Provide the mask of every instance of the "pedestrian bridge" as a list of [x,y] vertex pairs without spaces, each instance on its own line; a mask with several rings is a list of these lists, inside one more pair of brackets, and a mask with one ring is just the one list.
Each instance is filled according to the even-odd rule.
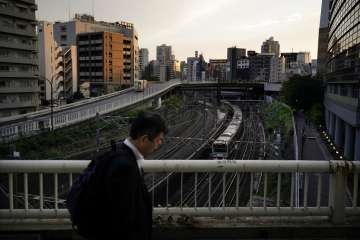
[[[313,234],[323,233],[319,238],[326,237],[329,233],[346,235],[351,237],[359,232],[360,205],[358,195],[359,184],[360,162],[336,161],[250,160],[145,160],[143,167],[146,173],[145,178],[152,196],[154,209],[155,234],[160,234],[158,239],[166,239],[165,234],[175,239],[174,232],[184,233],[195,232],[204,239],[210,236],[229,237],[234,237],[234,232],[250,234],[246,236],[261,236],[279,231],[286,235],[287,227],[292,226],[290,233],[296,236],[296,232],[311,228]],[[50,231],[72,230],[64,198],[75,177],[88,165],[89,161],[81,160],[0,160],[1,190],[0,233],[12,231]],[[181,239],[193,239],[185,237]]]

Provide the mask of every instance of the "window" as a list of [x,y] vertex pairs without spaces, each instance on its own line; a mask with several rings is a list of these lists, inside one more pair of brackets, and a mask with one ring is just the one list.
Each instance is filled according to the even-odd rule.
[[10,67],[8,66],[0,66],[0,71],[9,71],[10,69]]
[[61,35],[61,41],[66,41],[67,39],[67,35]]
[[0,81],[0,88],[6,87],[6,85],[5,81]]

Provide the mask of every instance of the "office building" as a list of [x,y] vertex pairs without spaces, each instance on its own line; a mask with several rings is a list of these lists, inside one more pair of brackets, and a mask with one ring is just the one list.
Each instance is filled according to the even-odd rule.
[[227,74],[227,80],[229,81],[233,81],[238,80],[237,71],[238,60],[246,56],[246,49],[234,47],[232,47],[227,49],[227,59],[229,66],[229,70]]
[[21,1],[19,0],[13,0],[11,1],[0,1],[0,20],[1,24],[0,31],[0,118],[15,115],[22,114],[37,110],[39,105],[38,68],[38,64],[36,28],[36,20],[35,13],[37,6],[34,0]]
[[[325,78],[326,82],[326,90],[324,103],[325,107],[325,115],[326,125],[330,136],[339,150],[343,150],[345,157],[350,160],[360,160],[360,109],[359,105],[360,67],[360,8],[359,1],[351,0],[346,1],[330,1],[330,5],[328,13],[324,10],[322,18],[329,18],[328,26],[329,30],[328,51],[328,59]],[[323,0],[323,8],[327,8],[328,1]],[[338,4],[341,2],[345,4]]]
[[146,68],[149,63],[149,52],[147,48],[141,48],[139,52],[139,64],[140,74],[140,78],[143,78],[144,74],[144,72]]
[[127,45],[131,45],[131,53],[130,66],[131,68],[130,77],[131,85],[134,79],[138,79],[140,77],[139,74],[140,67],[139,66],[139,54],[138,35],[134,26],[132,23],[124,22],[115,22],[111,23],[102,21],[97,21],[93,16],[84,14],[82,15],[76,14],[73,20],[66,22],[54,22],[54,37],[60,47],[76,45],[77,43],[77,35],[81,33],[106,32],[113,33],[117,33],[122,35],[128,39],[126,40],[131,42]]
[[78,42],[77,40],[78,52],[79,80],[79,84],[90,83],[90,96],[98,96],[116,91],[132,85],[132,80],[131,76],[132,72],[133,47],[131,38],[128,38],[122,34],[110,32],[96,32],[94,33],[84,33],[78,34]]
[[279,42],[274,40],[274,37],[270,37],[269,39],[263,42],[261,49],[261,53],[267,54],[272,53],[276,56],[274,57],[279,57],[280,55],[280,46]]
[[328,49],[329,25],[329,20],[330,0],[324,0],[322,1],[321,14],[319,32],[318,44],[317,65],[317,73],[323,77],[326,72],[326,68],[328,57]]

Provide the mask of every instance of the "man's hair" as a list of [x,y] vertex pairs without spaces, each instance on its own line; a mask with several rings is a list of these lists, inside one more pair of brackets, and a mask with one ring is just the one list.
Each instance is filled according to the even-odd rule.
[[161,133],[167,133],[167,128],[166,124],[164,120],[160,115],[152,113],[140,111],[135,119],[133,119],[131,124],[130,131],[130,137],[135,140],[144,135],[148,135],[149,139],[150,140],[152,140],[156,137]]

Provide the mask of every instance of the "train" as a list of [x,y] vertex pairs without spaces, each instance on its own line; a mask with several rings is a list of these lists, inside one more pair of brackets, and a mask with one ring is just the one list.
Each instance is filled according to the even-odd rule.
[[213,159],[229,159],[233,153],[233,152],[237,147],[235,142],[235,138],[240,129],[242,122],[242,112],[240,108],[234,105],[231,105],[233,109],[234,112],[233,117],[228,126],[212,144],[212,149],[210,156]]

